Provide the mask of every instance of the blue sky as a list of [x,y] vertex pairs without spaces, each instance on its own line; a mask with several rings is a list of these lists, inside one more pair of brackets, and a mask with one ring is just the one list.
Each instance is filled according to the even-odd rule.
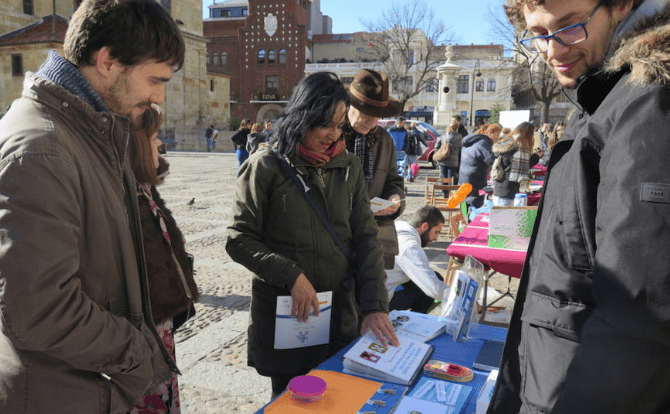
[[[423,0],[429,9],[433,11],[436,18],[442,20],[446,27],[451,27],[453,42],[465,45],[472,43],[477,44],[499,43],[491,29],[492,24],[489,18],[489,7],[498,9],[502,7],[504,0]],[[365,25],[360,22],[361,18],[367,21],[377,21],[380,15],[381,7],[390,7],[391,1],[387,0],[321,0],[321,9],[322,13],[331,17],[333,21],[333,33],[350,33],[358,31],[366,31]],[[208,17],[209,10],[208,6],[212,4],[213,0],[203,0],[203,17]],[[404,4],[407,0],[395,1],[399,4]]]

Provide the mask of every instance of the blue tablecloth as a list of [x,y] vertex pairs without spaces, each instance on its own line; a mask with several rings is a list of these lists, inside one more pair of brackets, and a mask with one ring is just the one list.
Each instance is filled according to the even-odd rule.
[[[504,342],[507,334],[507,329],[485,325],[474,324],[471,329],[471,335],[472,339],[464,343],[458,343],[453,341],[450,335],[446,334],[441,335],[427,342],[435,347],[431,359],[434,359],[457,364],[472,368],[474,362],[483,344],[483,339],[491,339]],[[470,382],[463,384],[474,387],[470,398],[462,413],[467,414],[475,413],[476,409],[476,399],[490,372],[474,370],[474,379]],[[343,372],[343,355],[354,345],[352,343],[338,352],[338,353],[314,369]],[[265,407],[263,407],[256,414],[262,414]]]

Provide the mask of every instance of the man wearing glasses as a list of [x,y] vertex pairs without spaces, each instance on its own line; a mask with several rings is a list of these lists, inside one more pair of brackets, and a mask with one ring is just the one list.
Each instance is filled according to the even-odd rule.
[[545,185],[511,321],[497,383],[488,413],[670,413],[670,4],[669,0],[507,0],[506,13],[522,35],[520,43],[528,53],[539,55],[553,71],[576,110],[552,152]]

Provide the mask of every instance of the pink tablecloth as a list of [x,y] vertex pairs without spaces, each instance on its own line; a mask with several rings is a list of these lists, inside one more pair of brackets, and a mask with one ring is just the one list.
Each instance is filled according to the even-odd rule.
[[479,214],[450,245],[446,250],[448,254],[462,260],[469,254],[490,268],[500,273],[517,278],[520,278],[526,255],[526,251],[520,251],[492,248],[488,246],[488,222],[484,221],[488,215],[484,214]]
[[546,173],[546,167],[545,167],[540,164],[536,164],[535,166],[531,167],[531,173],[536,177],[540,177],[545,175]]

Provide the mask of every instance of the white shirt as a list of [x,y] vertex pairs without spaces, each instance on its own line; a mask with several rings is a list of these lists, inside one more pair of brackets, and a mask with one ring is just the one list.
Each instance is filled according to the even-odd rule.
[[386,270],[387,278],[385,283],[388,293],[389,302],[391,300],[397,287],[411,280],[428,296],[441,301],[443,293],[446,288],[446,284],[437,278],[421,245],[421,238],[417,229],[412,226],[407,222],[398,220],[394,222],[398,238],[399,253],[395,258],[395,263],[393,269]]

